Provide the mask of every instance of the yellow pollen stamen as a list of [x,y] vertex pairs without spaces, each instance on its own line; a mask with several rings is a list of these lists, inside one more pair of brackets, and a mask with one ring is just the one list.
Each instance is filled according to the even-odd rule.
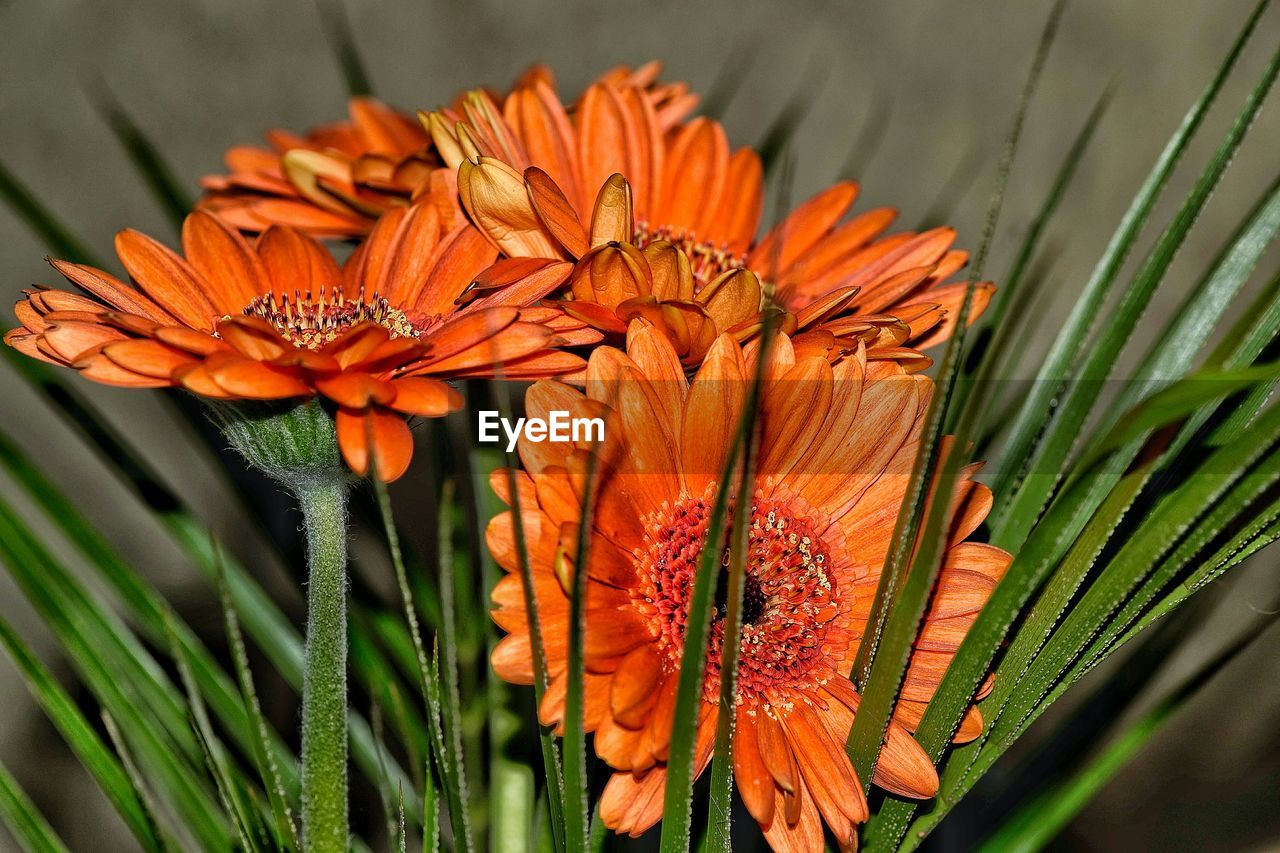
[[316,349],[334,340],[350,328],[362,322],[373,322],[388,330],[392,337],[420,337],[422,327],[413,322],[404,311],[392,306],[386,298],[376,293],[368,297],[361,293],[357,298],[347,298],[335,284],[328,292],[321,290],[317,296],[310,292],[278,295],[273,292],[256,297],[242,311],[243,315],[261,318],[273,326],[285,340],[300,348]]
[[637,222],[634,243],[641,250],[655,241],[668,241],[688,255],[694,278],[700,286],[707,284],[726,271],[745,267],[745,257],[732,255],[726,244],[699,240],[696,233],[666,225],[652,226],[646,222]]

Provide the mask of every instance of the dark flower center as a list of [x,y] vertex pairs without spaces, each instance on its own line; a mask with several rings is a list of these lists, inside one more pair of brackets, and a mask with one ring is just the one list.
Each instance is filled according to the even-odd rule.
[[[739,696],[769,697],[780,691],[807,687],[822,672],[827,630],[841,609],[834,580],[827,566],[830,551],[804,516],[781,501],[756,499],[751,510],[742,599],[742,627],[738,678]],[[678,667],[683,651],[687,619],[711,513],[710,500],[686,497],[671,508],[654,514],[646,525],[648,548],[636,554],[640,583],[631,592],[638,609],[649,616],[658,645],[665,649],[669,668]],[[717,586],[717,609],[712,622],[708,647],[706,691],[716,690],[728,599],[728,550],[723,544],[722,571]]]

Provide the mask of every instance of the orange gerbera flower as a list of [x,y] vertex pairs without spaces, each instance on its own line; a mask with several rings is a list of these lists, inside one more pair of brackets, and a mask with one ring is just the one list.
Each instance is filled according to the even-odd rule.
[[[349,120],[320,126],[300,135],[280,129],[267,133],[268,148],[249,145],[231,148],[225,156],[229,174],[207,176],[200,182],[206,193],[199,206],[212,210],[234,226],[253,234],[275,223],[292,226],[320,238],[357,238],[367,234],[384,212],[416,202],[436,204],[447,226],[456,212],[455,168],[444,169],[430,136],[416,120],[369,97],[355,97],[348,102]],[[674,121],[690,109],[696,99],[683,83],[662,84],[657,80],[661,65],[652,62],[635,70],[620,65],[601,76],[601,83],[637,86],[655,110]],[[518,100],[531,91],[554,91],[554,80],[548,67],[536,64],[524,72],[512,89]],[[469,114],[461,98],[447,114],[455,118]],[[490,104],[507,101],[501,94],[487,93]]]
[[319,396],[336,406],[337,437],[345,461],[356,473],[367,474],[371,454],[384,479],[400,477],[410,461],[413,441],[404,416],[438,417],[461,406],[461,398],[443,380],[473,376],[548,377],[580,371],[582,359],[549,348],[558,343],[591,341],[593,333],[550,309],[515,307],[528,300],[520,288],[492,292],[459,309],[457,299],[492,258],[492,250],[465,224],[441,237],[434,209],[418,206],[388,213],[341,270],[322,245],[288,227],[271,226],[253,244],[209,212],[192,213],[182,227],[183,258],[139,231],[125,230],[116,237],[116,251],[134,286],[90,266],[57,261],[52,266],[89,295],[44,288],[31,289],[14,310],[22,326],[5,334],[5,342],[27,355],[79,370],[84,377],[107,384],[131,387],[179,387],[214,400],[270,400]]
[[212,211],[237,228],[250,233],[261,232],[273,224],[289,225],[319,238],[353,238],[367,234],[382,213],[403,206],[430,189],[431,176],[443,165],[418,122],[370,97],[353,97],[348,103],[349,121],[326,124],[300,135],[279,129],[267,132],[268,148],[246,145],[230,148],[224,158],[230,174],[205,176],[200,182],[206,193],[198,206]]
[[[917,352],[946,340],[951,329],[945,318],[963,299],[965,284],[946,280],[967,262],[967,252],[951,248],[956,232],[948,228],[885,235],[896,214],[891,208],[877,208],[842,222],[859,192],[855,182],[842,182],[807,200],[757,242],[754,238],[761,218],[763,187],[759,157],[746,147],[732,152],[722,126],[703,117],[665,131],[646,111],[644,101],[620,89],[598,85],[572,114],[547,112],[523,116],[521,126],[492,110],[479,110],[452,130],[441,115],[428,123],[445,162],[459,168],[459,193],[469,216],[506,256],[582,260],[606,238],[642,249],[656,243],[673,243],[689,257],[694,296],[729,272],[748,268],[762,284],[761,298],[791,314],[790,329],[819,328],[848,348],[854,338],[873,340],[868,352],[899,356],[915,370],[930,363]],[[970,317],[980,316],[994,288],[986,282],[977,287]],[[624,197],[612,176],[620,175],[632,188]],[[618,307],[604,301],[608,314]]]
[[[846,850],[868,813],[862,790],[843,748],[860,698],[848,679],[909,477],[932,382],[891,362],[867,362],[861,350],[836,364],[798,350],[782,335],[771,349],[762,396],[759,466],[751,501],[734,741],[735,786],[775,850],[821,851],[824,821]],[[521,443],[517,481],[551,683],[539,710],[544,725],[563,725],[570,584],[588,453],[597,453],[599,477],[585,588],[585,722],[599,756],[616,769],[600,800],[600,816],[612,829],[638,836],[660,820],[677,679],[694,576],[732,431],[751,381],[753,351],[722,334],[690,382],[666,337],[642,319],[629,326],[626,353],[598,346],[587,366],[585,394],[561,384],[540,382],[526,396],[527,416],[547,418],[555,410],[607,419],[603,444]],[[949,548],[873,781],[900,796],[929,797],[937,791],[937,772],[911,735],[957,647],[1010,561],[1009,553],[966,540],[990,510],[991,492],[971,479],[971,467],[956,486]],[[528,621],[510,511],[495,517],[487,531],[488,546],[507,573],[493,591],[494,619],[508,633],[493,652],[493,666],[508,681],[529,685],[533,678]],[[709,633],[708,669],[696,734],[696,769],[710,761],[716,724],[723,614],[718,614]],[[976,738],[983,723],[976,708],[969,711],[957,739]],[[507,505],[515,505],[504,471],[490,481]]]

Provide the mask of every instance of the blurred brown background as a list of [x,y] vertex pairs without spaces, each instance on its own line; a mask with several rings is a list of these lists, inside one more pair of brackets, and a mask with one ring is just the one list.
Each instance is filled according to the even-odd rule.
[[[349,15],[378,96],[404,108],[435,106],[463,87],[506,84],[534,59],[552,63],[566,97],[610,64],[663,58],[669,76],[707,92],[727,67],[744,81],[723,116],[734,144],[755,144],[786,102],[802,89],[811,106],[794,140],[794,197],[803,197],[835,177],[869,120],[884,122],[883,140],[861,172],[863,206],[896,204],[906,227],[944,212],[968,247],[976,245],[994,168],[1048,5],[1010,0],[977,4],[924,0],[854,4],[817,0],[772,4],[736,0],[630,3],[566,0],[435,2],[347,0]],[[102,254],[117,229],[134,226],[171,241],[175,237],[84,94],[104,81],[186,181],[221,168],[221,152],[232,143],[256,141],[268,126],[299,128],[342,115],[345,91],[313,0],[260,3],[203,0],[0,0],[0,159]],[[1035,307],[1047,333],[1053,332],[1158,151],[1210,77],[1251,7],[1252,0],[1077,0],[1068,11],[1026,128],[988,275],[999,279],[1079,125],[1108,81],[1119,84],[1116,98],[1047,241],[1056,254],[1046,298]],[[1055,842],[1064,849],[1263,849],[1280,847],[1280,634],[1277,629],[1237,660]],[[7,368],[0,368],[0,428],[32,450],[132,560],[160,582],[197,626],[217,631],[217,604],[147,516]],[[10,665],[0,662],[0,759],[13,770],[76,850],[129,849],[129,841],[102,798],[32,705]],[[206,458],[188,453],[189,441],[157,396],[94,387],[90,393],[252,566],[257,544],[228,511],[224,488]],[[1156,329],[1280,165],[1280,113],[1272,103],[1188,241],[1146,321]],[[1280,585],[1274,552],[1263,552],[1219,590],[1199,635],[1172,667],[1185,669],[1273,601]],[[1280,13],[1270,10],[1167,196],[1180,199],[1280,37]],[[39,242],[5,210],[0,210],[0,266],[5,294],[34,282],[55,283]],[[56,668],[54,647],[7,579],[0,574],[0,609]],[[278,567],[262,567],[284,595],[291,594]],[[938,834],[940,847],[963,847],[966,836]],[[1259,281],[1277,268],[1274,250],[1260,267]],[[413,498],[409,485],[401,509],[412,524]]]

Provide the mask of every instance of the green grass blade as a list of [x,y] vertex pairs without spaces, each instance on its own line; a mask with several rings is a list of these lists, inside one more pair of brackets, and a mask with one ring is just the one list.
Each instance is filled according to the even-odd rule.
[[20,182],[15,174],[4,164],[0,162],[0,200],[29,228],[35,233],[51,252],[66,260],[100,266],[93,253],[52,213]]
[[129,661],[121,635],[100,625],[73,586],[60,582],[68,574],[37,539],[26,531],[7,505],[0,501],[0,556],[67,652],[69,660],[104,709],[119,721],[149,779],[153,779],[188,829],[201,844],[219,848],[229,842],[223,815],[193,772],[195,766],[177,742],[193,739],[189,730],[180,733],[162,723],[153,702],[166,700],[153,690],[140,661]]
[[1269,385],[1280,378],[1280,364],[1273,363],[1227,371],[1200,371],[1174,383],[1149,397],[1118,419],[1110,431],[1090,444],[1092,448],[1083,458],[1080,467],[1087,468],[1103,456],[1149,434],[1163,425],[1178,421],[1200,410],[1210,403],[1224,399],[1241,391]]
[[1155,705],[1120,732],[1070,777],[1030,802],[1005,822],[980,848],[985,853],[1029,853],[1046,847],[1116,775],[1136,755],[1150,742],[1177,713],[1240,654],[1252,645],[1276,619],[1272,614],[1226,648],[1203,663]]
[[32,694],[52,723],[109,800],[142,846],[150,852],[163,849],[152,823],[123,767],[94,731],[71,698],[43,666],[6,621],[0,619],[0,643],[19,671]]
[[1104,384],[1172,260],[1244,138],[1280,70],[1280,50],[1275,51],[1228,132],[1169,225],[1163,231],[1116,308],[1111,311],[1086,356],[1077,381],[1069,383],[1053,412],[1041,440],[1029,458],[1028,475],[1010,495],[1006,511],[993,527],[993,543],[1013,549],[1022,543],[1058,484],[1064,464]]
[[317,0],[317,8],[336,61],[343,76],[349,95],[353,97],[372,95],[373,91],[366,65],[361,56],[345,5],[344,0]]
[[[250,714],[252,738],[252,754],[265,788],[274,819],[274,830],[277,847],[283,850],[301,850],[301,845],[291,807],[291,800],[277,760],[278,738],[263,714],[260,706],[238,617],[226,582],[225,571],[221,571],[218,579],[219,595],[224,616],[224,624],[240,689],[243,704]],[[296,767],[294,781],[296,786]]]
[[[693,592],[686,618],[684,643],[677,682],[672,731],[669,745],[660,846],[662,853],[687,853],[690,847],[696,735],[700,720],[701,698],[706,669],[707,644],[721,567],[728,509],[734,474],[740,455],[744,455],[755,428],[768,345],[762,343],[753,380],[747,395],[721,472],[702,550],[699,556]],[[768,343],[771,330],[767,322],[762,340]]]
[[[728,581],[721,653],[717,725],[713,754],[708,822],[702,845],[709,850],[728,852],[732,850],[730,821],[733,780],[733,753],[737,700],[737,676],[741,641],[743,597],[745,585],[747,553],[749,548],[752,504],[760,437],[760,423],[750,423],[748,432],[742,436],[744,452],[730,531]],[[769,340],[773,330],[766,321],[751,393],[753,398],[758,399],[763,378]]]
[[953,332],[940,365],[935,394],[926,413],[913,470],[855,663],[853,677],[862,689],[859,710],[847,739],[846,750],[863,786],[868,790],[919,627],[944,558],[953,486],[965,454],[973,413],[978,412],[974,397],[957,399],[962,406],[953,449],[943,456],[942,441],[948,410],[956,396],[973,289],[982,274],[1003,204],[1004,193],[1026,116],[1066,4],[1060,1],[1055,4],[1044,26],[1002,154],[981,240]]
[[1280,477],[1280,452],[1267,454],[1280,439],[1280,407],[1267,412],[1244,440],[1215,452],[1187,482],[1161,499],[1051,636],[1012,693],[1001,719],[994,725],[986,747],[970,771],[967,783],[975,782],[1009,746],[1048,693],[1137,586],[1150,574],[1170,578],[1189,563],[1199,550],[1221,532],[1226,523]]
[[705,673],[705,652],[722,552],[716,543],[723,541],[733,467],[736,462],[740,442],[735,441],[729,453],[708,524],[706,540],[701,553],[686,625],[685,644],[679,669],[673,727],[670,741],[660,845],[661,853],[688,853],[691,833],[696,729],[698,724],[702,685]]
[[[1129,512],[1131,504],[1157,471],[1169,464],[1200,430],[1215,409],[1212,403],[1194,414],[1183,426],[1165,454],[1130,472],[1123,471],[1136,454],[1145,436],[1141,436],[1071,483],[1033,533],[968,633],[915,734],[917,739],[932,757],[939,758],[1011,624],[1072,542],[1078,549],[1063,563],[1006,656],[992,696],[985,703],[989,725],[982,738],[956,751],[943,771],[942,788],[948,799],[934,803],[930,812],[915,823],[910,840],[913,844],[947,813],[978,754],[1013,686],[1023,677],[1025,662],[1038,652],[1064,606],[1064,596],[1075,590],[1100,548]],[[1226,369],[1236,368],[1254,358],[1280,325],[1280,312],[1268,319],[1269,311],[1254,315],[1264,319],[1242,325],[1230,348],[1210,360]],[[917,807],[913,802],[889,800],[868,833],[867,847],[882,849],[887,840],[896,845]],[[1280,292],[1269,297],[1280,302]]]
[[0,817],[9,829],[14,840],[25,853],[70,853],[66,847],[14,778],[4,766],[0,763]]
[[584,710],[586,629],[585,622],[585,601],[594,513],[597,455],[593,453],[588,456],[584,493],[581,505],[570,593],[569,634],[567,653],[567,678],[563,742],[566,849],[572,853],[583,853],[587,848],[590,830],[588,812],[588,785]]
[[[156,646],[166,643],[166,620],[172,624],[181,650],[196,679],[202,693],[207,698],[219,719],[241,747],[250,747],[254,737],[244,704],[230,680],[214,658],[189,629],[176,618],[158,591],[146,583],[130,568],[112,545],[92,526],[66,497],[33,463],[26,453],[0,432],[0,466],[26,493],[45,515],[81,553],[89,564],[119,597],[131,622]],[[272,753],[279,762],[290,790],[297,789],[297,761],[278,736],[272,736]]]
[[[1011,426],[1004,456],[993,487],[995,498],[993,514],[989,522],[995,532],[1006,532],[1013,512],[1009,499],[1028,474],[1030,462],[1047,419],[1054,408],[1051,404],[1083,352],[1089,332],[1107,297],[1124,262],[1179,160],[1219,93],[1269,1],[1259,1],[1205,91],[1190,109],[1161,153],[1132,201],[1049,351]],[[993,539],[996,544],[1006,544],[1018,537],[1007,535]]]
[[[453,481],[446,481],[442,490],[438,529],[439,567],[443,621],[436,640],[443,663],[437,661],[436,672],[441,701],[441,715],[452,777],[451,784],[457,791],[463,811],[465,839],[466,845],[474,847],[469,812],[464,811],[469,799],[463,734],[462,705],[459,681],[457,641],[457,623],[454,612],[454,594],[452,581],[454,566],[451,535],[453,523]],[[455,838],[455,846],[462,846]]]
[[127,777],[133,786],[135,796],[141,804],[154,836],[158,839],[161,849],[170,850],[175,848],[175,844],[161,828],[156,816],[159,812],[159,808],[114,719],[107,710],[100,710],[100,717],[104,730],[117,754]]
[[[1193,533],[1169,556],[1161,560],[1142,583],[1141,587],[1126,600],[1121,608],[1098,634],[1091,647],[1097,652],[1083,654],[1086,668],[1090,668],[1112,649],[1117,639],[1138,617],[1156,596],[1176,578],[1180,569],[1190,564],[1203,547],[1230,527],[1280,477],[1280,466],[1272,459],[1260,463],[1224,496],[1215,503]],[[1193,592],[1203,582],[1196,572],[1186,582]],[[1210,561],[1205,568],[1211,573],[1218,564],[1226,563],[1226,558]],[[1239,541],[1235,548],[1243,547],[1245,541]],[[1202,476],[1215,476],[1211,470]]]
[[175,228],[180,228],[182,221],[192,208],[192,200],[156,147],[112,94],[105,86],[100,86],[98,91],[89,96],[94,107],[124,150],[139,176]]
[[[441,700],[438,679],[439,669],[428,662],[419,627],[418,618],[400,548],[398,536],[385,483],[375,474],[371,477],[401,597],[401,602],[412,640],[421,683],[422,694],[434,716],[439,713],[433,705]],[[473,849],[468,815],[465,776],[460,747],[455,751],[452,743],[446,744],[446,736],[452,741],[450,721],[446,719],[442,728],[432,725],[434,753],[446,788],[446,800],[458,850],[468,851]]]
[[[46,366],[6,348],[2,350],[21,374],[38,387],[50,403],[63,412],[68,423],[75,426],[104,463],[128,485],[212,585],[216,585],[219,571],[218,552],[223,552],[228,587],[248,633],[294,690],[300,689],[302,681],[302,639],[295,628],[246,569],[217,546],[207,528],[159,478],[146,460],[109,428],[108,423],[88,401],[60,383]],[[352,757],[367,779],[377,778],[377,762],[370,730],[363,718],[354,714],[350,720]],[[421,804],[415,796],[405,804],[411,816],[418,817]],[[397,781],[409,779],[395,762],[390,770]]]
[[[505,457],[508,490],[511,496],[511,510],[514,543],[521,576],[525,608],[529,624],[532,667],[534,674],[534,688],[535,708],[540,708],[548,685],[545,651],[538,600],[534,583],[532,565],[525,534],[518,479],[520,463],[515,454],[507,453]],[[552,733],[540,724],[535,710],[535,723],[537,727],[547,787],[546,801],[553,847],[559,852],[565,849],[566,830],[564,813],[565,789],[559,753]],[[498,399],[499,416],[506,417],[512,410],[507,383],[499,378],[497,387],[501,389]]]
[[1101,94],[1071,145],[1046,196],[1021,243],[1007,274],[1001,282],[982,318],[977,321],[983,328],[975,338],[974,351],[985,359],[995,357],[995,353],[988,354],[984,332],[995,330],[996,334],[1005,327],[1005,319],[1013,305],[1013,297],[1022,293],[1022,284],[1047,228],[1057,210],[1112,99],[1116,87],[1111,84]]
[[1136,381],[1127,382],[1110,406],[1105,422],[1113,422],[1120,413],[1135,405],[1141,397],[1156,392],[1187,371],[1228,308],[1233,303],[1260,259],[1280,231],[1280,176],[1264,193],[1213,264],[1205,277],[1193,290],[1132,375]]
[[191,722],[203,751],[206,767],[213,779],[224,809],[229,816],[245,849],[251,851],[259,849],[256,839],[257,816],[247,802],[238,768],[233,766],[223,745],[215,733],[205,703],[180,647],[173,624],[169,622],[165,625],[168,629],[171,659],[175,661],[180,680],[186,693],[191,715]]

